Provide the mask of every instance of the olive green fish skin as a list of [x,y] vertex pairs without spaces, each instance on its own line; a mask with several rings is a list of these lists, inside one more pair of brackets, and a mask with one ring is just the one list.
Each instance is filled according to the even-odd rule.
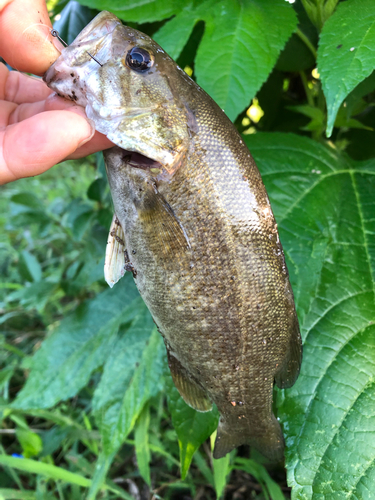
[[[106,166],[116,213],[124,232],[127,251],[136,273],[135,282],[165,341],[173,377],[178,388],[187,402],[198,409],[207,411],[210,401],[216,404],[221,415],[214,455],[219,458],[241,443],[251,444],[270,459],[279,460],[283,457],[283,439],[280,427],[272,412],[273,381],[280,387],[291,387],[298,376],[302,354],[301,340],[291,287],[276,224],[260,174],[246,146],[228,118],[210,97],[191,80],[157,45],[144,35],[140,35],[142,46],[153,51],[155,57],[154,72],[149,86],[147,77],[138,73],[138,86],[143,94],[143,106],[150,105],[165,126],[165,108],[161,113],[154,105],[153,90],[158,79],[170,95],[163,105],[172,109],[169,116],[175,125],[175,136],[169,132],[160,139],[160,127],[155,143],[152,169],[146,166],[137,167],[137,157],[117,147],[105,151]],[[145,154],[144,137],[127,149]],[[157,148],[164,144],[171,155],[162,162]],[[149,128],[149,142],[153,141],[155,133]],[[127,106],[132,98],[127,89]]]

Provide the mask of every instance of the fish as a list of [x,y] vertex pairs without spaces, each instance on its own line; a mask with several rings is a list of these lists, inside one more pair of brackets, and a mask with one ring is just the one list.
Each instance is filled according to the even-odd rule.
[[222,109],[197,85],[154,40],[131,27],[125,27],[116,16],[104,10],[92,20],[45,73],[44,80],[51,89],[85,108],[88,119],[115,144],[103,152],[115,213],[110,233],[106,257],[106,279],[112,287],[125,271],[132,272],[135,283],[164,340],[169,366],[174,383],[185,402],[197,411],[206,412],[216,405],[220,414],[213,455],[217,460],[242,444],[253,446],[269,460],[278,461],[284,457],[284,441],[281,427],[272,410],[274,384],[283,389],[291,387],[298,377],[302,359],[302,344],[292,290],[276,223],[260,173],[244,141]]

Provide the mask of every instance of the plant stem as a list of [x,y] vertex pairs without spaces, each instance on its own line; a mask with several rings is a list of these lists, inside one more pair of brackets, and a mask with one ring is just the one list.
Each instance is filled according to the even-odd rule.
[[315,105],[312,93],[309,87],[308,88],[308,83],[306,75],[304,71],[300,71],[299,73],[303,84],[307,99],[309,106],[314,107],[315,107]]
[[317,58],[317,52],[315,48],[306,35],[298,28],[297,27],[296,33],[309,49],[316,60]]

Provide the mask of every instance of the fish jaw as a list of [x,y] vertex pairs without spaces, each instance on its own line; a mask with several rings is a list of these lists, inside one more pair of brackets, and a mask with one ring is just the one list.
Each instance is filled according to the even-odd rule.
[[[176,64],[159,46],[145,35],[131,28],[125,26],[114,16],[106,11],[95,17],[69,46],[63,49],[61,55],[44,75],[44,81],[60,96],[71,100],[85,109],[88,118],[94,123],[96,130],[104,134],[115,144],[125,150],[139,153],[161,164],[166,177],[172,176],[179,166],[188,148],[190,135],[187,116],[189,113],[184,103],[176,96],[169,79],[168,66]],[[148,52],[153,62],[152,68],[143,73],[132,70],[126,63],[126,56],[133,47],[140,47]]]

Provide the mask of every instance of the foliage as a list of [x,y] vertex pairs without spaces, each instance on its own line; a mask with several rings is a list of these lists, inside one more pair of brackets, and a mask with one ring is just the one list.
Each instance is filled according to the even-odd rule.
[[[375,81],[375,3],[371,0],[303,0],[290,4],[282,0],[196,0],[184,3],[173,0],[114,1],[82,0],[82,5],[64,0],[55,4],[53,15],[61,15],[58,28],[69,42],[98,10],[107,9],[155,38],[223,108],[242,133],[260,169],[279,227],[295,296],[304,344],[304,358],[300,377],[293,388],[277,392],[276,404],[286,440],[286,466],[293,499],[372,499],[374,490],[375,426],[374,400],[375,318],[375,142],[373,138]],[[168,375],[163,344],[128,275],[109,291],[102,276],[104,251],[112,209],[101,156],[77,163],[65,162],[38,178],[23,180],[1,188],[0,207],[0,320],[1,334],[0,412],[3,424],[0,460],[0,498],[164,498],[250,498],[281,500],[288,492],[279,466],[266,465],[258,453],[243,447],[220,460],[212,460],[210,442],[217,424],[217,411],[199,415],[181,400]]]

